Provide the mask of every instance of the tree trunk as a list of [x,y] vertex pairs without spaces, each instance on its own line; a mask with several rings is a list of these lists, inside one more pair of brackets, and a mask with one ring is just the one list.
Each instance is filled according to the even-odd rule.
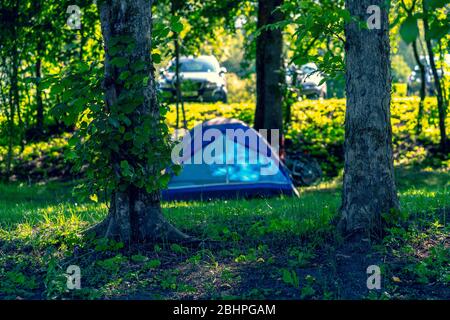
[[381,8],[381,30],[372,30],[361,28],[354,22],[346,25],[346,84],[347,102],[345,122],[345,163],[341,212],[342,216],[339,225],[341,231],[346,235],[372,236],[381,236],[383,227],[381,214],[386,214],[399,207],[396,191],[393,166],[392,143],[392,133],[390,121],[390,101],[391,81],[389,56],[390,52],[388,11],[384,6],[385,0],[346,0],[346,5],[351,15],[364,20],[368,18],[366,12],[369,5],[377,5]]
[[181,106],[182,115],[183,119],[183,129],[187,129],[186,115],[185,113],[184,102],[181,89],[180,68],[180,50],[179,37],[178,33],[174,32],[175,57],[176,69],[175,75],[176,83],[176,104],[177,120],[176,129],[180,128],[179,127],[179,107]]
[[447,140],[445,118],[446,120],[446,107],[444,101],[443,93],[436,65],[435,58],[431,41],[429,33],[430,33],[430,29],[428,19],[428,13],[427,2],[423,0],[423,22],[425,34],[425,41],[427,49],[430,62],[430,66],[432,71],[436,90],[437,96],[439,118],[440,138],[440,144],[441,150],[445,155],[447,148]]
[[[10,98],[9,104],[10,108],[9,130],[9,134],[8,151],[6,165],[7,178],[9,179],[11,175],[13,154],[13,149],[15,136],[16,132],[15,127],[15,116],[16,112],[19,108],[20,101],[19,100],[19,93],[18,78],[19,66],[20,62],[18,50],[16,45],[13,45],[11,57],[12,63],[11,81]],[[15,26],[14,29],[14,34],[17,34]]]
[[421,133],[422,129],[422,121],[424,110],[424,102],[426,94],[426,76],[425,71],[426,73],[425,67],[421,60],[420,61],[420,57],[417,46],[417,40],[412,43],[412,44],[414,55],[416,62],[419,67],[421,80],[420,97],[420,99],[417,120],[416,133],[417,137]]
[[[281,86],[282,82],[282,52],[283,42],[282,31],[277,28],[272,30],[263,30],[256,40],[256,62],[257,84],[257,99],[254,124],[255,129],[276,129],[280,130],[280,138],[283,124],[282,109],[282,90]],[[283,0],[259,0],[258,7],[258,29],[270,24],[275,23],[282,20],[282,15],[280,11],[273,11],[282,4]]]
[[37,58],[35,67],[36,81],[36,128],[40,135],[42,136],[44,132],[44,114],[43,105],[42,92],[40,88],[40,84],[42,76],[41,72],[42,64],[42,60],[41,56],[42,52],[42,46],[41,42],[39,42],[36,54],[37,54]]
[[[156,98],[156,90],[153,63],[151,59],[151,47],[152,15],[151,11],[152,1],[144,0],[111,0],[100,2],[99,7],[102,33],[105,46],[105,79],[104,84],[106,104],[109,110],[117,103],[119,95],[127,90],[118,79],[121,69],[111,63],[112,56],[109,49],[110,39],[120,36],[133,40],[134,47],[130,50],[124,50],[120,52],[121,57],[128,59],[131,66],[143,61],[143,71],[149,78],[147,85],[143,86],[142,93],[144,100],[143,104],[139,106],[129,116],[135,126],[141,125],[142,117],[150,115],[157,124],[160,117],[159,108]],[[131,185],[122,190],[114,190],[111,197],[109,215],[104,221],[90,230],[101,236],[118,239],[126,244],[159,240],[178,241],[186,241],[190,238],[169,224],[163,216],[160,205],[160,191],[147,192],[143,189]],[[123,146],[119,153],[112,155],[112,168],[120,167],[119,161],[121,154],[130,154]],[[154,173],[155,169],[149,165],[149,171]]]

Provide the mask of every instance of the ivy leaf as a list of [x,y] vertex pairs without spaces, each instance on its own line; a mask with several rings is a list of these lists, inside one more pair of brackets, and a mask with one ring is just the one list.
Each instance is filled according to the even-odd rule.
[[417,38],[419,34],[419,30],[417,22],[417,18],[413,16],[408,16],[402,24],[400,28],[400,34],[403,40],[408,44],[414,42]]
[[111,64],[120,68],[125,66],[126,64],[127,66],[128,60],[126,58],[122,57],[114,57],[110,62]]
[[153,53],[152,55],[152,59],[154,63],[159,64],[161,61],[161,55],[158,53]]
[[109,50],[109,54],[112,56],[114,56],[119,52],[123,50],[123,46],[117,45],[110,47]]
[[161,187],[161,188],[165,189],[167,187],[170,180],[170,175],[166,173],[162,175],[159,179],[159,184]]
[[120,163],[121,170],[122,174],[126,177],[131,177],[132,175],[131,167],[130,166],[127,160],[122,160]]
[[68,142],[69,146],[74,146],[81,141],[80,140],[78,137],[74,136],[70,138]]
[[127,79],[131,74],[131,72],[127,70],[128,71],[121,72],[119,76],[119,79],[123,81]]
[[121,107],[121,110],[124,112],[122,113],[128,114],[132,113],[138,106],[142,105],[144,101],[144,97],[137,97],[139,98],[132,99],[128,101]]
[[119,128],[120,125],[117,119],[115,118],[108,118],[108,122],[115,128]]

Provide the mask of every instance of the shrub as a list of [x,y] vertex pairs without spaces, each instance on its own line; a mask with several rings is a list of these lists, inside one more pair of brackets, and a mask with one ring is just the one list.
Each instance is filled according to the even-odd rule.
[[[300,149],[318,159],[326,175],[331,176],[338,175],[343,166],[343,149],[344,135],[345,99],[330,99],[328,100],[306,100],[295,103],[292,107],[292,121],[285,129],[285,137],[292,140],[295,149]],[[419,97],[393,97],[391,107],[391,120],[393,132],[394,156],[397,164],[408,164],[422,162],[428,155],[428,150],[431,145],[439,144],[439,137],[437,103],[435,98],[427,98],[424,107],[423,130],[419,138],[415,134],[419,101]],[[243,103],[225,104],[221,103],[211,104],[192,103],[194,104],[186,104],[186,116],[189,129],[202,122],[216,117],[235,118],[252,125],[255,107],[255,103]],[[175,116],[173,106],[167,117],[171,130],[174,130]],[[450,126],[450,117],[447,117],[447,126]]]
[[[345,99],[331,99],[327,100],[306,100],[295,103],[292,107],[292,122],[285,127],[285,137],[292,140],[294,148],[310,154],[318,160],[325,174],[331,177],[338,175],[343,166],[343,155],[345,104]],[[415,133],[419,101],[419,97],[394,97],[391,106],[391,120],[393,133],[394,157],[397,164],[418,164],[426,160],[430,165],[448,167],[450,162],[445,160],[434,161],[430,156],[430,149],[439,143],[439,137],[437,105],[436,98],[427,98],[424,105],[423,130],[419,137]],[[66,149],[70,134],[65,134],[61,137],[56,137],[46,141],[28,144],[22,153],[17,145],[14,150],[15,156],[13,166],[16,178],[20,180],[38,179],[68,175],[69,171],[62,152]],[[204,121],[218,117],[235,118],[252,125],[254,116],[255,105],[252,101],[242,103],[214,103],[210,104],[202,103],[185,103],[187,128],[190,129]],[[175,107],[171,106],[167,116],[170,131],[174,132],[176,119]],[[4,171],[7,151],[6,147],[0,146],[0,172]],[[447,117],[447,127],[450,127],[450,117]]]
[[227,81],[228,97],[228,101],[232,103],[250,102],[255,100],[256,94],[256,77],[254,74],[248,78],[241,78],[234,73],[228,73],[226,77]]
[[405,83],[394,83],[392,87],[393,91],[393,95],[397,97],[406,97],[407,95],[407,89],[408,85]]

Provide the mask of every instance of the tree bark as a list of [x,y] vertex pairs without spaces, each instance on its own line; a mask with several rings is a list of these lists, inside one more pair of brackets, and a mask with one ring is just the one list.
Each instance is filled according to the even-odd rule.
[[[153,62],[151,58],[151,47],[152,15],[151,11],[152,1],[144,0],[109,0],[103,1],[99,5],[102,33],[105,46],[105,79],[104,84],[106,104],[109,110],[115,105],[120,94],[127,89],[121,85],[119,80],[120,68],[111,64],[111,58],[109,44],[113,37],[122,36],[133,40],[134,46],[132,50],[124,50],[120,53],[121,57],[127,58],[130,65],[143,60],[144,64],[143,71],[149,78],[147,85],[143,86],[142,93],[145,101],[129,116],[135,126],[141,125],[142,116],[150,115],[157,124],[160,118],[159,107],[157,102]],[[167,222],[162,213],[160,203],[160,191],[147,192],[143,189],[131,185],[122,190],[114,190],[111,197],[109,215],[104,221],[90,230],[101,236],[117,239],[127,244],[160,240],[175,241],[187,241],[191,239]],[[112,167],[118,169],[121,155],[130,153],[123,149],[118,153],[112,156]],[[149,171],[156,174],[155,169],[149,166]]]
[[378,5],[381,9],[381,30],[362,29],[354,22],[348,24],[345,29],[346,35],[346,82],[347,104],[345,122],[345,159],[341,214],[339,228],[345,235],[376,236],[381,236],[383,228],[382,214],[387,214],[399,207],[396,191],[393,166],[392,143],[392,133],[390,121],[390,93],[391,89],[389,29],[388,11],[384,6],[385,0],[346,0],[346,5],[351,15],[365,21],[369,16],[365,13],[370,5]]
[[[256,63],[257,85],[257,99],[254,124],[255,129],[276,129],[280,130],[280,138],[283,125],[282,106],[282,90],[281,86],[282,82],[282,52],[283,42],[282,31],[277,28],[269,30],[263,30],[256,40]],[[282,15],[280,11],[273,11],[282,4],[283,0],[259,0],[258,5],[258,29],[270,24],[278,22],[282,20]]]
[[439,118],[440,140],[440,144],[441,150],[445,155],[447,148],[447,139],[445,119],[446,119],[446,107],[444,103],[443,91],[441,85],[436,65],[434,52],[431,40],[429,35],[430,29],[428,18],[428,11],[427,2],[423,0],[423,22],[425,34],[425,41],[427,49],[430,62],[430,66],[432,71],[436,90],[437,96]]

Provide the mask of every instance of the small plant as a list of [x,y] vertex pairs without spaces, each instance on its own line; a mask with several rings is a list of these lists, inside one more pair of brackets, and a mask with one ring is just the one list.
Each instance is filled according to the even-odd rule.
[[139,254],[137,254],[132,256],[131,255],[131,259],[133,262],[140,263],[147,261],[148,259],[147,257]]
[[296,272],[292,270],[293,271],[286,269],[282,269],[282,279],[284,283],[292,286],[297,289],[299,289],[300,285],[299,279]]
[[301,298],[304,299],[312,297],[316,292],[314,288],[313,287],[313,283],[315,282],[315,278],[310,275],[307,275],[305,278],[306,282],[305,286],[301,289]]
[[121,268],[122,264],[126,262],[127,260],[125,257],[120,254],[108,259],[97,261],[98,265],[105,270],[114,274],[118,274]]
[[145,263],[144,268],[145,269],[155,269],[160,267],[161,263],[162,262],[158,259],[153,259]]

